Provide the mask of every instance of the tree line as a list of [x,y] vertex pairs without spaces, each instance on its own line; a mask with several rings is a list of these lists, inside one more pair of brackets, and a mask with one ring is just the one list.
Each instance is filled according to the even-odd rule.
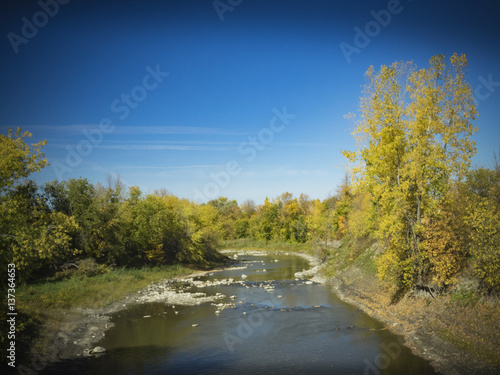
[[32,135],[19,129],[15,133],[11,130],[7,136],[0,135],[2,173],[0,180],[0,243],[3,262],[14,263],[23,282],[57,274],[67,263],[76,264],[77,260],[93,258],[102,266],[140,266],[179,262],[202,265],[218,261],[223,258],[217,251],[222,231],[218,212],[213,206],[197,204],[161,191],[145,196],[136,185],[126,189],[119,179],[108,178],[106,184],[93,184],[84,178],[54,181],[39,186],[27,176],[48,164],[41,150],[43,143],[30,146],[24,141]]

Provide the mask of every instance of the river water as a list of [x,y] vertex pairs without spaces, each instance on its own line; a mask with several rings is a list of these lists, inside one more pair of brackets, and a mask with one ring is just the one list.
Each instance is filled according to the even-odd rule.
[[209,296],[221,292],[221,298],[214,302],[191,306],[174,306],[159,302],[139,304],[112,315],[115,325],[97,345],[106,348],[106,354],[79,362],[79,371],[89,374],[272,374],[435,374],[429,364],[401,344],[401,338],[388,332],[383,325],[356,308],[340,301],[325,285],[317,284],[305,279],[296,279],[294,273],[310,268],[308,262],[299,256],[273,255],[267,256],[239,255],[241,269],[221,271],[194,279],[199,281],[230,280],[229,285],[190,287],[188,292],[202,292]]

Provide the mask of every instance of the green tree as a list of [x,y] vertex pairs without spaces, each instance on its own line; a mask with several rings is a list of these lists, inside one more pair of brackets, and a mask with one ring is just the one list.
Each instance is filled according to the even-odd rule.
[[78,227],[78,231],[73,236],[73,246],[82,251],[84,257],[91,257],[98,258],[102,255],[98,251],[98,230],[99,216],[97,204],[96,189],[94,185],[87,179],[80,178],[78,179],[71,179],[66,182],[67,196],[69,203],[69,214],[74,217]]
[[161,197],[154,195],[149,195],[134,202],[131,206],[131,231],[130,235],[136,255],[136,260],[142,263],[149,262],[157,262],[162,263],[174,261],[177,251],[181,250],[184,231],[173,226],[178,223],[174,221],[175,214],[173,208],[168,206],[167,202]]
[[32,180],[28,180],[11,188],[9,192],[4,198],[2,207],[8,223],[5,229],[8,234],[4,242],[12,260],[19,272],[20,281],[29,281],[35,277],[46,276],[56,271],[60,265],[79,252],[72,247],[71,234],[78,228],[74,218],[59,212],[52,212],[46,204],[36,184]]
[[96,209],[97,217],[94,234],[96,239],[95,245],[96,247],[94,253],[104,261],[111,264],[127,264],[122,260],[126,259],[127,225],[127,216],[123,214],[122,208],[124,200],[124,186],[119,177],[115,179],[108,175],[107,178],[107,185],[96,184],[95,191],[94,202]]
[[235,238],[245,238],[249,236],[250,223],[250,219],[246,217],[242,217],[234,221],[234,232]]
[[60,181],[56,180],[54,181],[48,182],[42,187],[42,192],[44,199],[50,210],[57,212],[63,213],[67,215],[71,215],[71,203],[68,194],[68,190],[67,185],[65,181]]
[[187,221],[186,231],[187,229],[188,240],[182,251],[178,253],[177,260],[184,262],[202,264],[211,261],[215,261],[223,257],[217,251],[219,246],[219,242],[224,233],[224,230],[219,220],[219,214],[216,208],[210,205],[199,205],[182,199],[181,204]]
[[213,206],[218,212],[218,219],[222,227],[223,232],[222,233],[224,239],[228,239],[237,237],[235,225],[235,221],[238,220],[241,214],[241,210],[236,200],[230,200],[226,197],[220,197],[217,199],[215,199],[208,202],[207,205]]
[[258,220],[256,220],[257,227],[255,229],[255,238],[268,242],[279,236],[278,232],[279,218],[279,209],[278,205],[274,204],[266,197],[264,204],[259,207]]
[[[47,141],[43,141],[29,145],[26,140],[32,137],[31,133],[17,128],[16,132],[9,128],[7,135],[0,134],[0,260],[2,265],[8,262],[19,262],[18,266],[25,272],[23,276],[25,280],[29,279],[32,273],[40,268],[40,259],[52,259],[58,249],[54,241],[61,239],[59,243],[64,247],[66,238],[62,239],[63,234],[67,228],[62,217],[50,215],[38,193],[38,188],[32,181],[26,180],[33,172],[39,171],[48,164],[46,158],[41,150]],[[52,232],[60,237],[55,240],[47,234]],[[29,240],[33,238],[37,240],[38,249]],[[35,237],[34,232],[39,232],[39,238]]]
[[294,198],[292,193],[286,192],[275,199],[273,203],[277,207],[279,214],[277,233],[275,235],[275,239],[280,241],[287,242],[295,242],[294,229],[294,223],[297,219],[299,215],[299,206],[296,198]]

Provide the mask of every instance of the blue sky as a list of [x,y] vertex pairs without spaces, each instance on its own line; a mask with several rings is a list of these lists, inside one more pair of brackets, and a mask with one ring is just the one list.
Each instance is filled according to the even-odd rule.
[[[476,123],[480,132],[474,136],[479,151],[473,162],[475,166],[492,166],[493,154],[500,148],[500,26],[497,7],[490,1],[300,1],[244,0],[110,1],[50,0],[32,1],[10,0],[2,2],[0,56],[1,102],[0,131],[5,134],[8,128],[20,126],[33,133],[33,141],[48,139],[44,151],[52,165],[32,177],[38,182],[79,177],[104,182],[107,174],[119,174],[127,186],[138,185],[146,194],[162,187],[179,196],[202,202],[222,195],[237,200],[253,199],[258,203],[287,191],[323,199],[335,191],[345,172],[345,161],[339,151],[353,148],[352,124],[342,116],[357,110],[366,68],[411,59],[422,68],[432,55],[465,53],[469,61],[469,81],[478,94],[480,116]],[[355,41],[356,27],[371,34],[368,39]],[[359,49],[346,57],[341,48],[343,42]]]

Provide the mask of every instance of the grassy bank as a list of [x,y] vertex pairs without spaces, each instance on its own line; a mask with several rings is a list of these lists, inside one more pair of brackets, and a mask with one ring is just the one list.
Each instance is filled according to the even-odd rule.
[[19,351],[19,361],[27,360],[28,354],[33,347],[38,351],[42,351],[46,344],[59,330],[61,322],[76,308],[100,308],[122,299],[127,295],[138,291],[150,284],[165,279],[180,277],[196,272],[199,268],[189,267],[182,265],[163,265],[156,267],[107,269],[98,274],[93,275],[75,273],[66,278],[60,280],[53,278],[22,286],[18,290],[17,301],[19,314],[17,339]]
[[102,307],[120,299],[127,294],[137,291],[154,282],[164,279],[173,278],[192,273],[194,269],[179,265],[170,265],[157,267],[149,267],[137,269],[131,268],[112,269],[102,274],[92,276],[78,275],[59,281],[53,281],[49,280],[34,284],[22,286],[18,291],[23,310],[43,312],[48,309],[69,309],[79,307]]
[[335,245],[321,248],[323,258],[327,261],[321,272],[328,277],[333,277],[350,267],[356,267],[362,269],[366,274],[374,277],[377,272],[375,261],[376,256],[380,253],[382,249],[378,243],[373,239],[369,237],[360,239],[349,238],[345,237],[343,241],[337,241]]

